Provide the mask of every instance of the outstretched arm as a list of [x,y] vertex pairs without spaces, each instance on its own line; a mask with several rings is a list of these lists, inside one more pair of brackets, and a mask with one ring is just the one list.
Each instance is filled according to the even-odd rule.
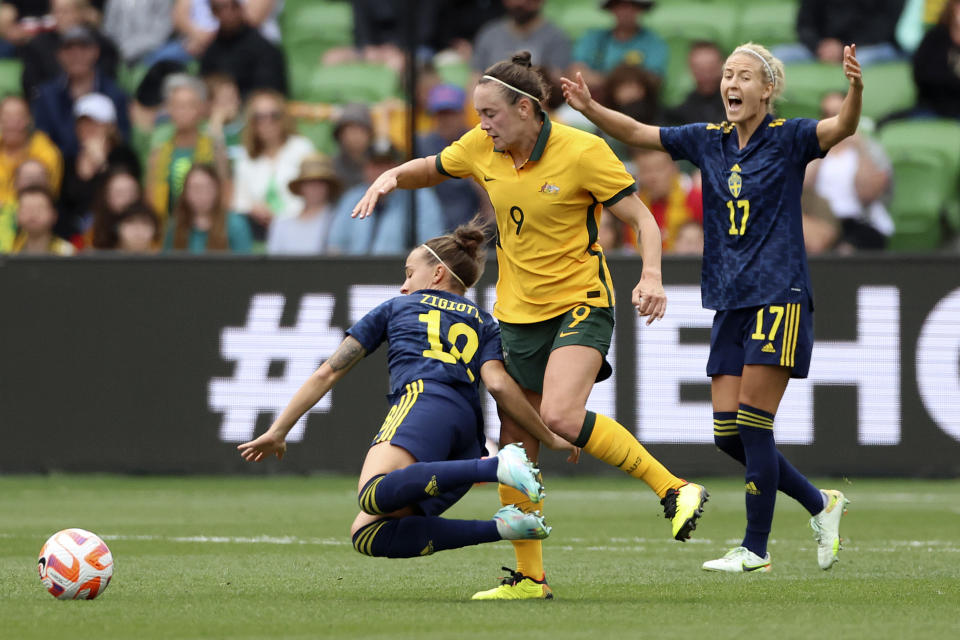
[[662,249],[662,239],[660,230],[655,219],[646,206],[635,194],[631,194],[608,208],[618,218],[631,226],[638,235],[640,250],[643,266],[640,280],[632,294],[632,302],[640,317],[647,317],[647,325],[664,316],[667,300],[662,281],[661,259]]
[[380,198],[398,188],[405,189],[414,189],[434,186],[448,179],[436,169],[436,156],[429,156],[425,158],[417,158],[386,171],[375,180],[352,211],[351,217],[362,219],[372,214]]
[[579,449],[551,431],[544,423],[537,412],[525,397],[521,389],[505,369],[502,360],[488,360],[480,367],[480,374],[486,388],[506,414],[520,426],[550,449],[570,451],[569,462],[577,462],[579,455]]
[[320,366],[297,391],[284,409],[266,432],[254,440],[238,445],[241,456],[247,461],[258,462],[271,455],[275,455],[281,460],[286,450],[285,438],[296,422],[328,392],[338,380],[344,376],[352,367],[364,357],[366,350],[354,337],[347,336],[331,357]]
[[856,58],[856,45],[844,46],[843,66],[844,72],[850,83],[849,89],[843,101],[839,112],[836,116],[821,120],[817,125],[816,131],[820,148],[825,151],[829,149],[840,141],[856,132],[861,113],[863,85],[860,65]]
[[561,76],[561,81],[564,98],[570,106],[584,114],[593,123],[608,134],[629,145],[658,150],[664,150],[660,140],[660,128],[641,123],[626,115],[612,110],[601,105],[592,98],[588,87],[581,74],[577,73],[574,81]]

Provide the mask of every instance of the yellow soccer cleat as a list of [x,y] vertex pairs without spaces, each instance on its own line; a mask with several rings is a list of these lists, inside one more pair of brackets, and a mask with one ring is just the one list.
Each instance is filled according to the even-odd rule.
[[477,592],[472,596],[471,600],[509,600],[532,599],[553,599],[553,594],[545,579],[539,581],[505,567],[501,568],[511,574],[503,578],[499,586],[488,590]]
[[672,535],[676,540],[685,541],[691,537],[691,533],[696,527],[696,522],[702,514],[704,503],[708,500],[709,494],[703,486],[692,483],[686,483],[678,489],[668,489],[666,495],[661,501],[664,511],[664,517],[672,521]]

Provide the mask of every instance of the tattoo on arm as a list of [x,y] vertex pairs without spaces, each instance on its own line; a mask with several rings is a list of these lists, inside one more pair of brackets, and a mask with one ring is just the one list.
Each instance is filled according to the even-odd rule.
[[339,371],[350,368],[366,355],[366,351],[362,345],[352,336],[347,336],[331,357],[327,361],[332,370]]

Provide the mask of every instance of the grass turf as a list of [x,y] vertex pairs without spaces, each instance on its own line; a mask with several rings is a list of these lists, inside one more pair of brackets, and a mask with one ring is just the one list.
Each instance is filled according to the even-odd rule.
[[[782,639],[816,636],[849,638],[957,637],[960,596],[960,481],[862,480],[840,486],[852,501],[841,531],[846,540],[839,564],[826,573],[817,568],[815,547],[804,510],[787,498],[779,499],[770,548],[774,566],[771,574],[724,575],[702,572],[699,565],[738,544],[743,527],[743,483],[725,478],[706,482],[713,496],[691,543],[673,542],[656,498],[641,484],[626,478],[548,479],[547,516],[555,531],[545,545],[548,576],[558,598],[551,602],[470,602],[472,592],[495,585],[499,566],[514,563],[510,544],[502,542],[406,560],[372,559],[354,552],[346,532],[356,511],[355,479],[339,477],[138,477],[55,475],[0,478],[0,637],[13,640],[56,637],[141,638],[438,638],[491,637],[533,639],[629,637],[736,639],[760,634]],[[35,571],[36,553],[49,534],[72,525],[102,534],[115,556],[116,572],[110,587],[94,602],[58,602],[42,589]],[[447,515],[462,518],[489,518],[499,505],[494,485],[477,487]]]

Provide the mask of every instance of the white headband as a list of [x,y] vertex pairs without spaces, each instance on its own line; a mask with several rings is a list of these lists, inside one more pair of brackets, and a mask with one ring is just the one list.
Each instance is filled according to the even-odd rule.
[[482,78],[494,81],[511,90],[529,98],[539,105],[540,100],[534,96],[503,81],[495,77],[488,75],[483,75]]
[[438,261],[442,265],[446,268],[446,270],[466,289],[470,289],[459,276],[445,263],[433,249],[426,244],[422,244],[421,246],[431,253]]
[[747,53],[752,55],[759,59],[763,64],[772,83],[776,86],[777,80],[770,65],[764,57],[759,53],[751,49],[745,48],[736,48],[731,55],[739,53]]

